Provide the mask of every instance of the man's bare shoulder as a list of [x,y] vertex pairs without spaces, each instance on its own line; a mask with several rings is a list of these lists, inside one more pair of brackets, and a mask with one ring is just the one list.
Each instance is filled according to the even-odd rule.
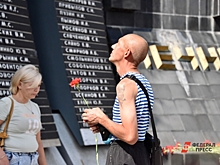
[[136,83],[132,80],[126,78],[122,80],[118,83],[118,84],[116,88],[117,94],[119,101],[119,102],[123,102],[126,101],[126,98],[130,97],[128,96],[132,97],[136,97],[137,93],[137,88]]

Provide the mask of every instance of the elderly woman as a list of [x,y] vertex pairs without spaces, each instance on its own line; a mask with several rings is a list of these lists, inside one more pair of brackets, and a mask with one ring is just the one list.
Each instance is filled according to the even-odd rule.
[[[34,99],[39,92],[42,79],[42,77],[38,69],[33,65],[25,65],[15,72],[11,80],[11,84],[10,89],[12,95],[5,97],[0,100],[0,130],[2,131],[4,128],[5,122],[9,113],[11,105],[11,98],[14,102],[14,107],[12,116],[7,129],[8,137],[5,141],[4,151],[11,165],[45,165],[47,164],[43,147],[41,140],[41,136],[40,131],[42,127],[40,118],[41,114],[39,107],[36,103],[32,102],[31,99]],[[4,155],[0,155],[1,156],[3,160]]]

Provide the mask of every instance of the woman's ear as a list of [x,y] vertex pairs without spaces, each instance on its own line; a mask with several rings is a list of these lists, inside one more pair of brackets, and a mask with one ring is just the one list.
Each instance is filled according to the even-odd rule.
[[21,89],[22,85],[22,82],[20,80],[17,87],[19,89]]

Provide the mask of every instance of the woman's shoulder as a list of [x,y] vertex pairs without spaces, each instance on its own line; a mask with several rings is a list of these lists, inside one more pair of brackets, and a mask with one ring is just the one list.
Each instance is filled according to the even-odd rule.
[[11,96],[6,96],[8,97],[4,97],[0,99],[0,103],[3,104],[11,104],[11,99],[9,97]]

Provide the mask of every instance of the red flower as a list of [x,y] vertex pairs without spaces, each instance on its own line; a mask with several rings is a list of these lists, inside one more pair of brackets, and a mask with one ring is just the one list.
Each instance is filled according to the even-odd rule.
[[76,78],[72,80],[69,84],[71,87],[77,86],[80,82],[82,80],[80,78]]

